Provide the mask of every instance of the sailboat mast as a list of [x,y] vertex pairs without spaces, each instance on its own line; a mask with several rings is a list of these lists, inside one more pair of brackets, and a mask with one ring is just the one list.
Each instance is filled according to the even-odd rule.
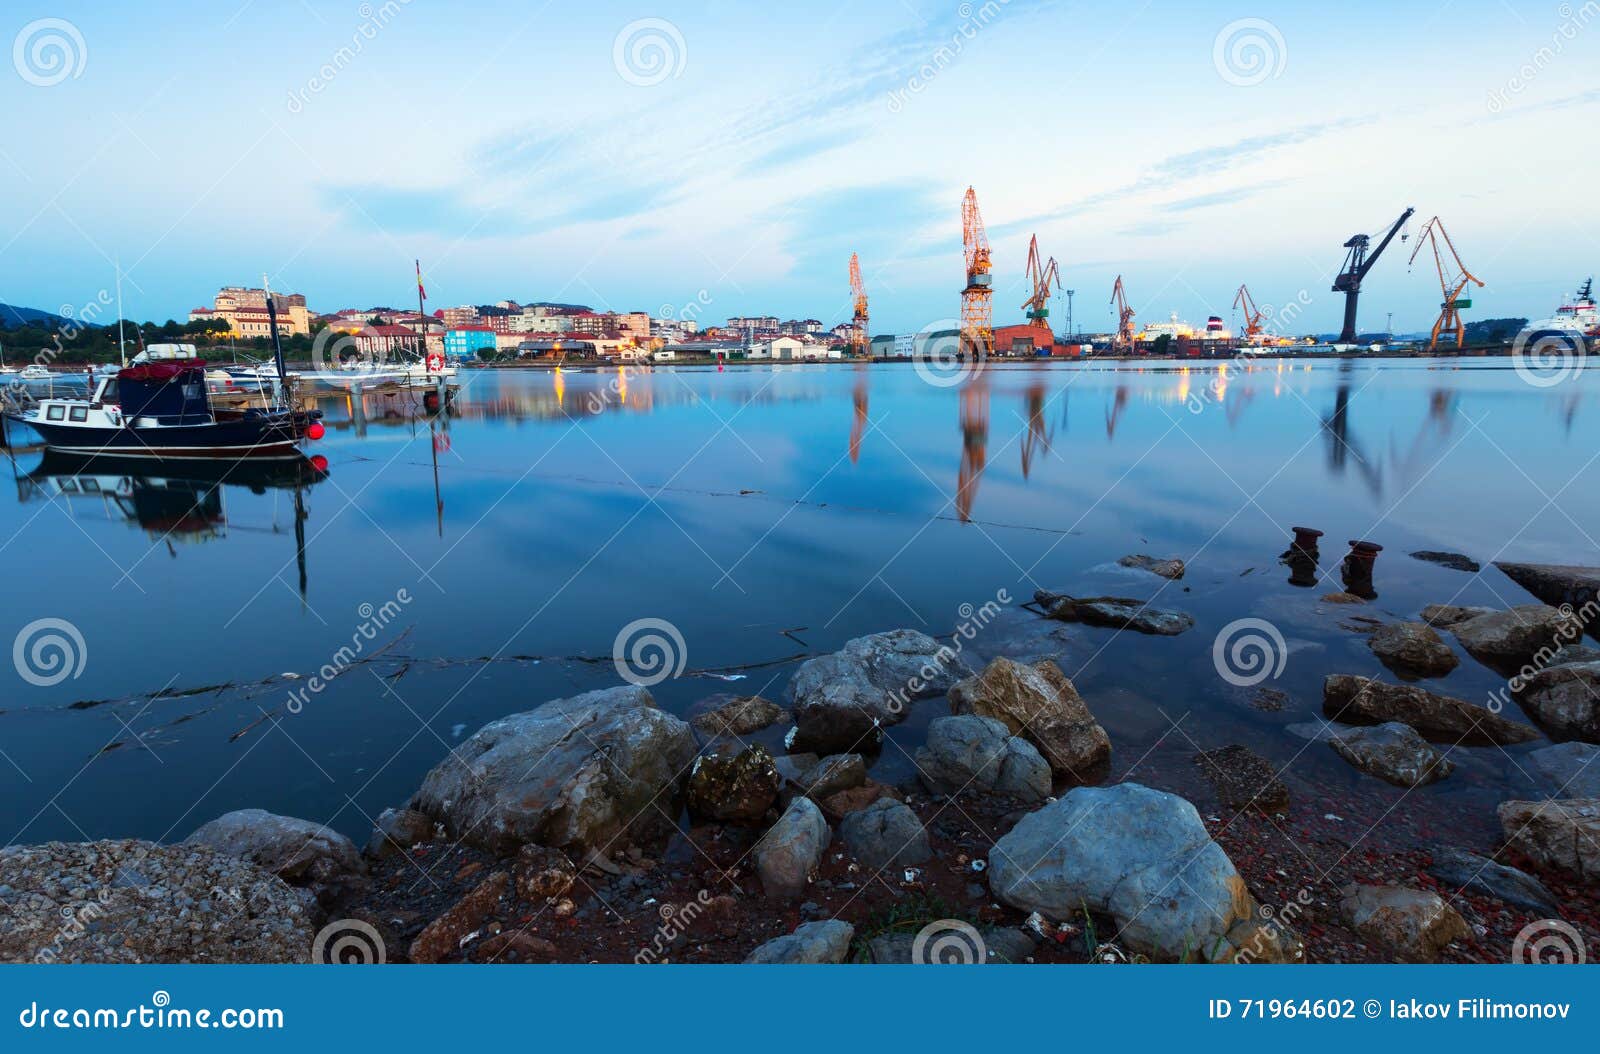
[[419,306],[419,323],[421,335],[420,359],[426,364],[428,356],[427,344],[428,324],[425,308],[425,290],[420,272],[420,259],[415,259],[415,264],[417,279]]
[[288,402],[288,390],[287,375],[282,347],[277,327],[277,319],[273,297],[270,291],[268,276],[263,274],[263,287],[269,318],[269,328],[271,335],[275,363],[279,383],[278,388],[279,404],[286,406]]
[[122,367],[127,366],[124,336],[123,307],[121,284],[120,255],[115,262],[118,323],[118,341],[120,362]]

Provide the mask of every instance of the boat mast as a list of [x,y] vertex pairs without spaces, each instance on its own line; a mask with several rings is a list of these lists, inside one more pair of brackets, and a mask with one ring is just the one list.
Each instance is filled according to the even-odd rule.
[[278,377],[278,405],[287,407],[288,403],[288,384],[284,357],[277,327],[277,320],[274,301],[270,289],[268,276],[263,274],[263,286],[269,318],[269,328],[271,335],[275,364]]
[[123,305],[121,287],[120,256],[118,256],[115,263],[118,324],[118,341],[121,366],[125,368],[127,364],[125,348],[123,314]]

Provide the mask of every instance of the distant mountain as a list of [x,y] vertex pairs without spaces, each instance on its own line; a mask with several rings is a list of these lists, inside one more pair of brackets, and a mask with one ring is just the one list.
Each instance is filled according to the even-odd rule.
[[54,329],[67,324],[70,320],[56,313],[27,307],[19,307],[0,303],[0,328],[16,328],[26,325],[34,325],[49,329]]

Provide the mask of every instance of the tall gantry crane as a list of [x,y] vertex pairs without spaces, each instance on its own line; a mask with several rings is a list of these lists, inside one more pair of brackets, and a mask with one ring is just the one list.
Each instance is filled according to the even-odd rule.
[[1127,303],[1122,276],[1118,275],[1115,282],[1110,303],[1116,307],[1118,315],[1118,327],[1116,336],[1113,342],[1113,350],[1125,354],[1132,351],[1134,340],[1132,325],[1135,313]]
[[992,284],[990,248],[973,187],[968,186],[962,206],[964,254],[966,284],[962,292],[960,331],[962,353],[985,358],[992,349]]
[[1368,254],[1369,236],[1365,234],[1354,235],[1343,244],[1348,251],[1344,264],[1332,287],[1332,291],[1344,293],[1346,297],[1343,326],[1338,343],[1348,344],[1355,343],[1357,307],[1362,281],[1397,233],[1414,212],[1414,208],[1408,207],[1394,223],[1375,250]]
[[1052,282],[1059,291],[1061,287],[1056,260],[1052,256],[1047,263],[1041,264],[1036,235],[1030,239],[1027,266],[1027,271],[1031,292],[1030,296],[1022,306],[1030,323],[1049,331],[1048,306]]
[[870,356],[870,346],[868,302],[862,278],[857,254],[852,253],[849,263],[849,274],[850,288],[853,305],[853,320],[849,343],[850,352],[854,355]]
[[1232,307],[1243,311],[1244,336],[1247,341],[1252,342],[1265,330],[1262,324],[1264,313],[1258,309],[1250,295],[1245,284],[1241,284]]
[[[1455,346],[1460,349],[1464,342],[1464,324],[1459,311],[1471,306],[1471,300],[1461,298],[1461,294],[1470,281],[1483,288],[1484,283],[1466,269],[1439,217],[1434,216],[1423,227],[1408,264],[1413,264],[1425,242],[1432,246],[1442,293],[1441,312],[1432,328],[1429,347],[1430,352],[1436,350],[1441,333],[1452,329],[1455,334]],[[1445,254],[1449,256],[1454,268],[1447,272]],[[1445,252],[1439,248],[1442,240]]]

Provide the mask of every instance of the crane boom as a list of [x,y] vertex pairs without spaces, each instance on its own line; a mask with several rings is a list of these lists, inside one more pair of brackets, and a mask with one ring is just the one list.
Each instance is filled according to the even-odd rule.
[[1030,296],[1022,305],[1030,324],[1049,330],[1048,307],[1052,282],[1058,290],[1061,286],[1056,261],[1052,256],[1047,263],[1041,263],[1036,235],[1030,241],[1027,265],[1027,273],[1030,285]]
[[849,278],[853,309],[852,327],[849,343],[850,350],[853,355],[866,356],[870,354],[870,346],[868,304],[867,296],[862,278],[857,254],[852,253],[849,263]]
[[1358,300],[1363,280],[1404,224],[1416,211],[1408,206],[1390,228],[1376,248],[1369,253],[1369,236],[1365,234],[1354,235],[1343,244],[1348,251],[1344,264],[1332,287],[1332,291],[1344,293],[1346,298],[1343,327],[1338,343],[1353,343],[1356,338],[1356,323]]
[[1113,344],[1113,350],[1123,353],[1131,352],[1133,345],[1133,333],[1132,324],[1135,313],[1127,303],[1122,276],[1119,274],[1115,280],[1111,300],[1112,305],[1117,309],[1118,319],[1118,329]]
[[[1470,299],[1463,300],[1460,295],[1470,281],[1484,287],[1484,282],[1467,270],[1438,216],[1434,216],[1423,226],[1409,262],[1413,264],[1425,243],[1431,246],[1442,293],[1441,311],[1431,330],[1429,352],[1436,351],[1441,332],[1454,331],[1455,345],[1458,350],[1464,345],[1464,322],[1460,313],[1462,309],[1471,305]],[[1447,270],[1446,253],[1454,265]],[[1441,252],[1441,240],[1445,249]]]
[[1245,284],[1241,284],[1237,292],[1233,307],[1243,312],[1244,327],[1246,339],[1252,341],[1263,332],[1262,320],[1264,313],[1257,308]]

